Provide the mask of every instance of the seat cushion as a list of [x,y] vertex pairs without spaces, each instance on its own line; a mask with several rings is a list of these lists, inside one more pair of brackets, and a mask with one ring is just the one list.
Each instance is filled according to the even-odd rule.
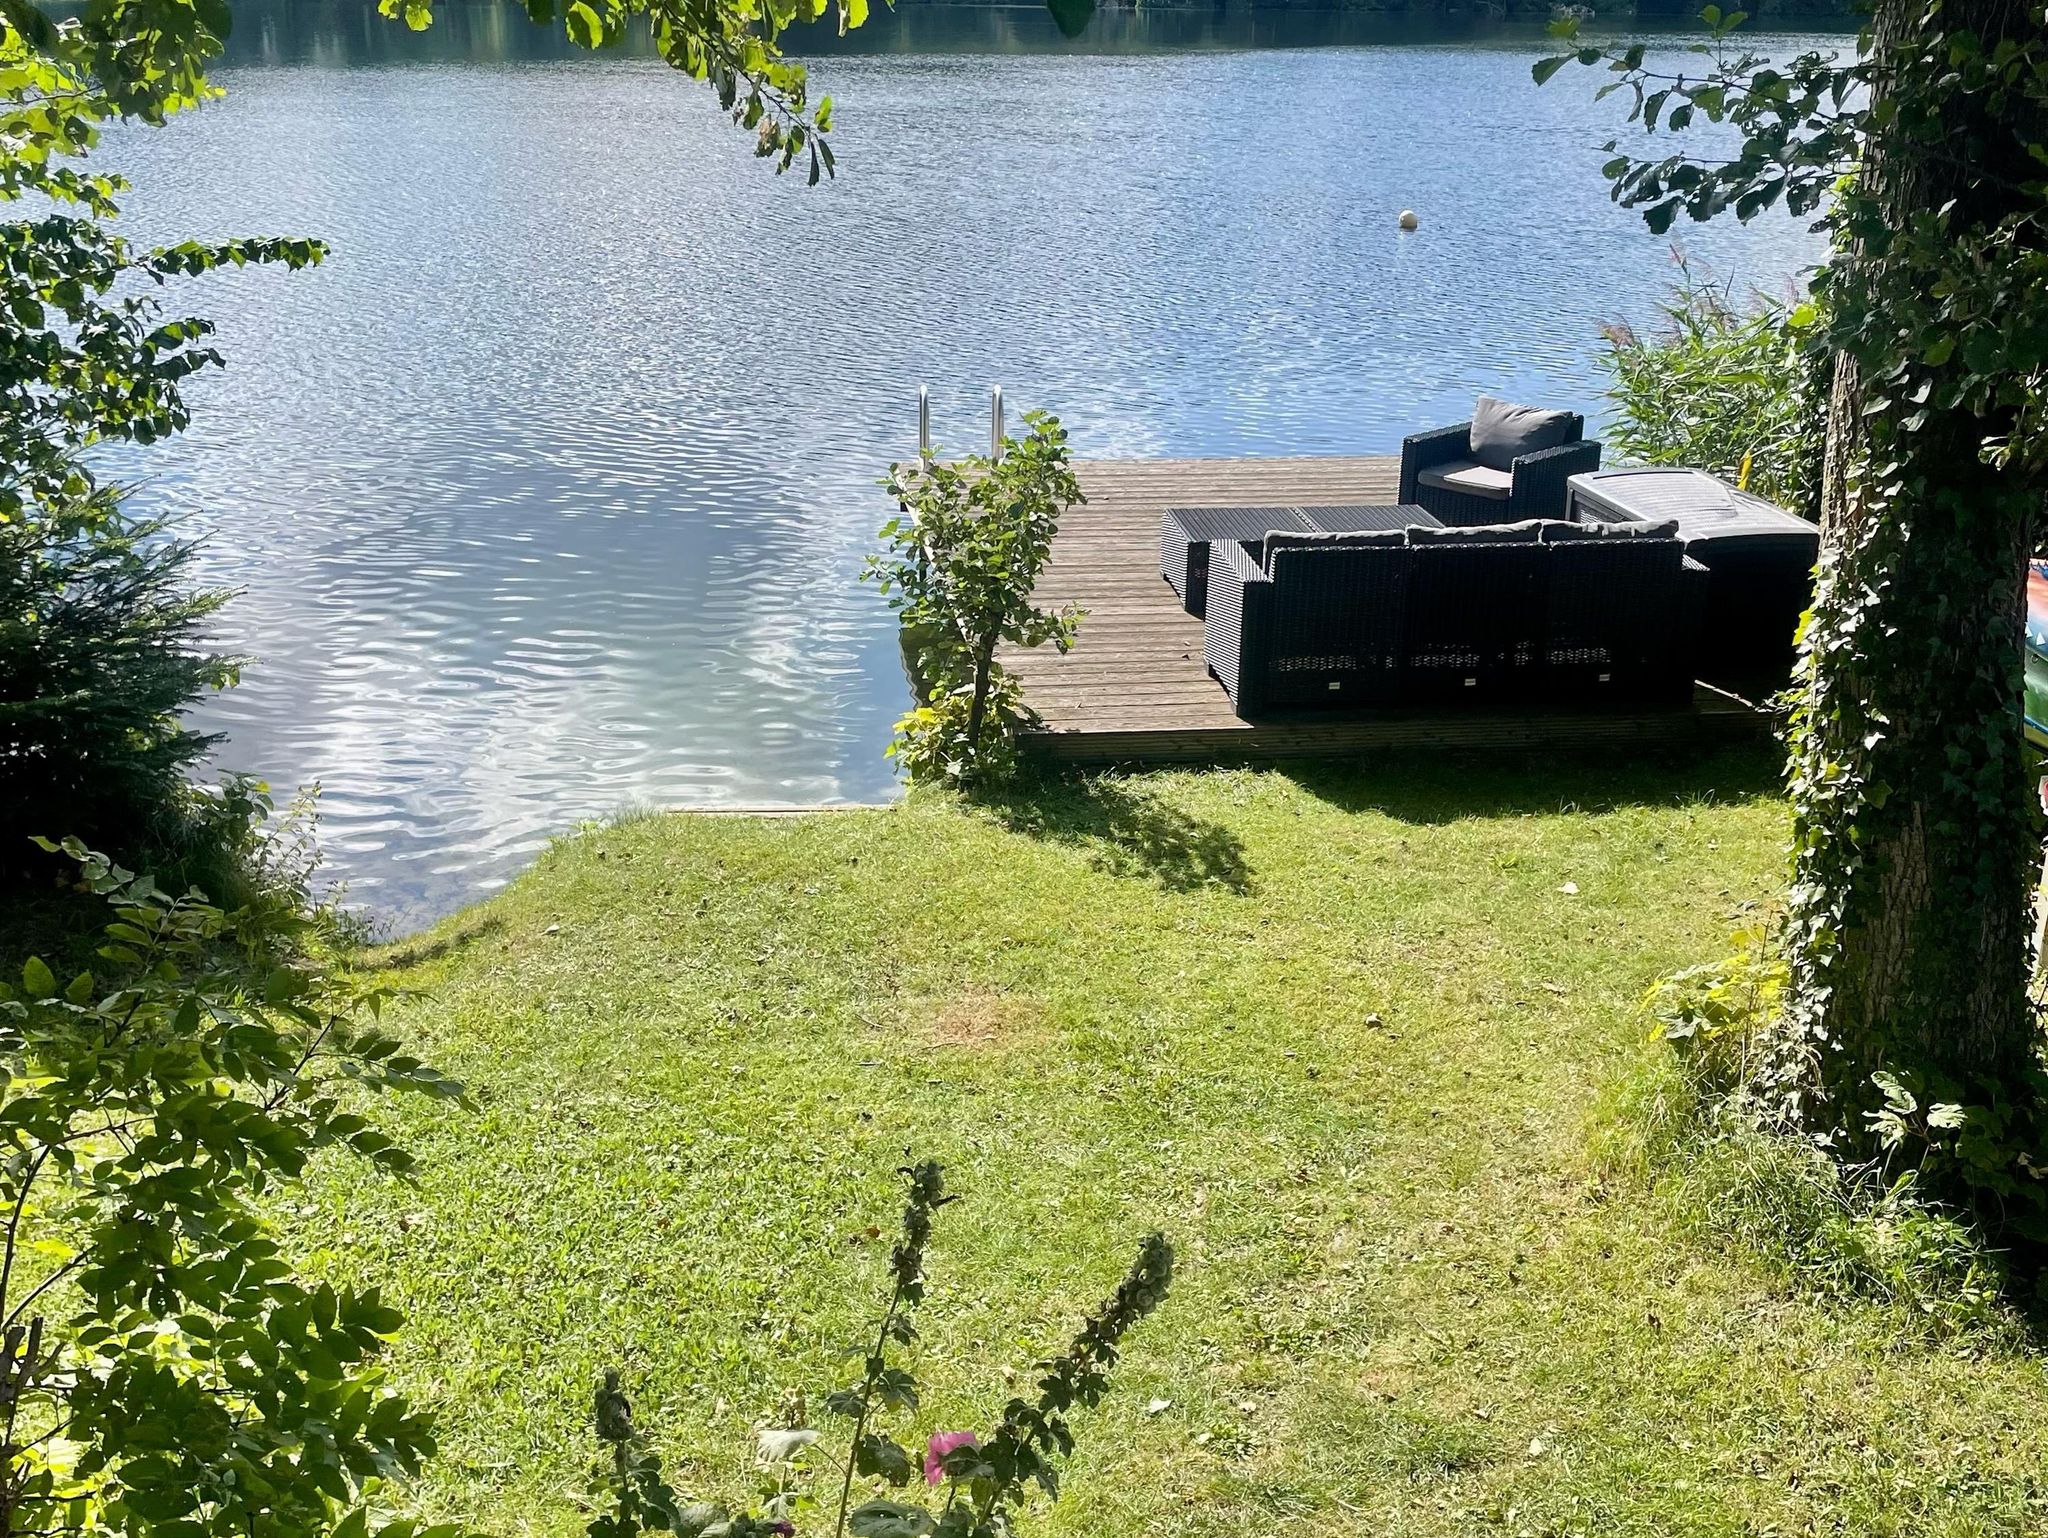
[[1512,488],[1512,478],[1505,468],[1497,469],[1469,460],[1453,460],[1418,471],[1417,479],[1420,484],[1470,495],[1505,501],[1509,498]]
[[1630,520],[1609,522],[1588,519],[1581,521],[1547,521],[1542,537],[1545,543],[1608,539],[1663,539],[1677,537],[1679,525],[1676,519],[1645,521]]
[[1677,538],[1679,530],[1678,520],[1669,518],[1660,520],[1619,522],[1596,525],[1601,531],[1601,537],[1629,539],[1654,539]]
[[1264,542],[1262,564],[1270,571],[1273,556],[1280,551],[1292,549],[1398,547],[1405,544],[1405,529],[1375,531],[1335,532],[1306,532],[1276,531],[1268,534]]
[[1596,520],[1545,520],[1546,525],[1541,534],[1542,542],[1548,544],[1595,540],[1603,537],[1609,525]]
[[1412,525],[1406,530],[1407,540],[1411,546],[1446,544],[1509,544],[1538,543],[1542,520],[1525,520],[1516,523],[1460,526],[1432,526]]
[[1571,442],[1575,418],[1572,413],[1520,405],[1481,395],[1476,405],[1471,425],[1470,451],[1477,464],[1503,473],[1511,469],[1514,459]]

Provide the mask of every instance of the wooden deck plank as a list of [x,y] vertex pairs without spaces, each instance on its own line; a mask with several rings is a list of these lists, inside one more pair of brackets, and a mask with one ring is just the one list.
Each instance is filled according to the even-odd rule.
[[1037,591],[1043,604],[1077,603],[1088,611],[1071,654],[1007,648],[1002,658],[1045,723],[1029,744],[1052,757],[1077,761],[1247,761],[1308,755],[1341,755],[1386,748],[1520,747],[1724,740],[1761,731],[1768,718],[1743,700],[1701,687],[1690,711],[1604,713],[1381,713],[1248,722],[1238,718],[1202,659],[1202,623],[1186,614],[1157,569],[1160,518],[1168,506],[1390,503],[1397,499],[1398,460],[1391,456],[1303,458],[1079,461],[1075,468],[1088,504],[1067,514]]

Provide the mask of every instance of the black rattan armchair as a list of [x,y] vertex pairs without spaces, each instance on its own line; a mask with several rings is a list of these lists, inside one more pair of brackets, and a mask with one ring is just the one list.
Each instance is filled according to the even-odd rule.
[[[1515,522],[1533,518],[1560,519],[1567,517],[1569,476],[1599,469],[1601,444],[1583,438],[1584,419],[1576,413],[1548,413],[1550,444],[1509,458],[1489,454],[1484,444],[1475,452],[1473,421],[1405,438],[1401,458],[1399,501],[1422,505],[1447,525],[1464,526]],[[1492,403],[1482,399],[1482,412]]]

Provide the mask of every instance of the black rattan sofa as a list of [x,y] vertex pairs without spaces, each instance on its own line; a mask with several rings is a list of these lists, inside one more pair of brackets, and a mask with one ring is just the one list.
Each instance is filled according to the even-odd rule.
[[1591,524],[1530,520],[1510,525],[1422,528],[1363,534],[1272,533],[1257,547],[1221,540],[1211,548],[1204,633],[1204,657],[1242,717],[1328,708],[1471,705],[1680,707],[1690,702],[1705,569],[1688,559],[1670,524]]
[[1584,438],[1584,419],[1576,413],[1540,410],[1480,396],[1471,421],[1405,438],[1402,448],[1398,501],[1421,505],[1446,524],[1465,526],[1503,524],[1534,518],[1559,519],[1567,517],[1567,479],[1600,468],[1601,444]]

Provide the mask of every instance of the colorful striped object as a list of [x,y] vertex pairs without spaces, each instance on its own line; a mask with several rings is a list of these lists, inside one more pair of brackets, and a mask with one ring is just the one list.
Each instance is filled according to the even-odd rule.
[[2027,607],[2024,699],[2025,735],[2036,746],[2048,748],[2048,560],[2030,562],[2027,586]]

